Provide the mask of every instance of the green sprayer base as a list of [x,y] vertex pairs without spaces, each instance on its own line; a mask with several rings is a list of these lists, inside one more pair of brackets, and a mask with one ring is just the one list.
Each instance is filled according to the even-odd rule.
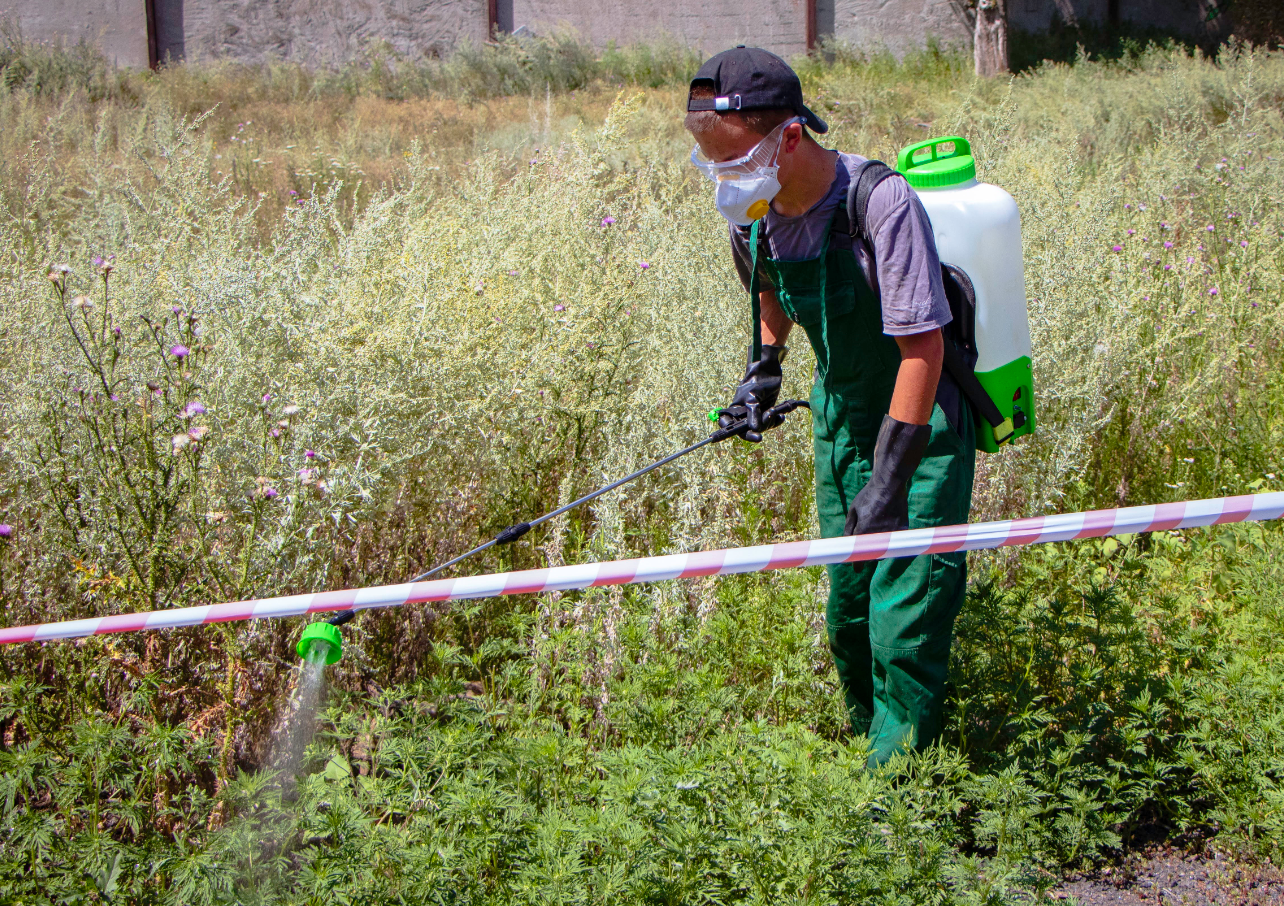
[[[1035,432],[1036,418],[1031,359],[1024,355],[1004,365],[987,372],[977,372],[976,376],[1004,417],[1012,420],[1014,431],[1006,443],[1010,443],[1017,438]],[[976,426],[977,448],[984,452],[997,452],[1000,446],[995,440],[989,425],[982,418]]]
[[340,659],[342,651],[342,638],[339,628],[323,621],[310,623],[304,630],[299,640],[296,651],[301,658],[307,659],[314,643],[319,641],[328,643],[328,650],[326,658],[326,664],[334,664]]

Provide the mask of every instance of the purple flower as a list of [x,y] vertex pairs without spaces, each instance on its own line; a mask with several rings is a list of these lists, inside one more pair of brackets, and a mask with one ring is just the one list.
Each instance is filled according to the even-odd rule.
[[1174,247],[1174,243],[1170,241],[1166,241],[1162,244],[1165,249],[1170,249]]
[[13,530],[12,526],[6,523],[0,523],[0,538],[8,538],[12,536]]
[[1242,240],[1239,245],[1243,248],[1247,248],[1248,244],[1247,240]]
[[1210,232],[1214,232],[1216,230],[1215,229],[1214,225],[1210,224],[1206,226],[1206,231]]
[[306,482],[311,480],[313,476],[313,470],[309,468],[303,468],[298,470],[297,474],[299,479]]
[[1165,264],[1164,266],[1164,270],[1170,270],[1172,269],[1172,265],[1170,264]]
[[271,401],[273,397],[270,393],[265,393],[263,396],[261,401],[263,405],[267,405]]
[[1160,224],[1162,230],[1168,230],[1169,226],[1167,222],[1161,222],[1161,226]]
[[560,303],[553,305],[553,312],[560,312],[565,310],[565,305]]
[[172,347],[170,351],[171,355],[180,360],[190,355],[190,351],[189,348],[180,344]]
[[1111,250],[1117,253],[1117,252],[1121,252],[1124,248],[1120,245],[1114,245]]
[[310,460],[315,458],[317,454],[312,449],[307,449],[304,453],[305,458]]
[[279,438],[281,435],[281,429],[277,427],[273,427],[269,432],[269,435],[273,438]]
[[647,262],[643,260],[644,261],[639,261],[639,265],[640,269],[645,271],[649,269],[651,265]]
[[1214,287],[1209,289],[1208,294],[1211,296],[1217,296],[1219,291],[1217,287]]
[[1189,255],[1186,259],[1186,263],[1190,264],[1194,262],[1194,258],[1190,256]]
[[207,410],[203,403],[196,401],[190,401],[184,408],[181,413],[181,417],[185,419],[191,418],[197,415],[205,414]]
[[1125,210],[1131,210],[1132,206],[1131,204],[1125,204]]
[[1125,233],[1129,236],[1131,236],[1135,234],[1135,230],[1131,229],[1127,229]]
[[609,215],[608,215],[601,220],[601,226],[605,227],[609,227],[617,222],[615,218]]
[[279,492],[275,488],[269,487],[265,487],[262,492],[262,496],[266,499],[273,499],[279,496]]

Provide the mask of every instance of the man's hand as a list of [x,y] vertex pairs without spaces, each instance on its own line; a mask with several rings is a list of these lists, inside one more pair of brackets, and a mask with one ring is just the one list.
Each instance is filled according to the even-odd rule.
[[924,333],[896,337],[902,358],[888,414],[884,419],[876,442],[872,475],[850,506],[844,534],[848,535],[895,531],[908,528],[908,489],[910,481],[926,450],[931,435],[930,420],[943,360],[943,337],[939,328]]
[[745,440],[756,443],[762,440],[762,431],[768,427],[764,420],[768,411],[777,403],[782,383],[782,364],[787,352],[787,347],[762,344],[760,358],[755,361],[751,360],[729,406],[719,411],[718,426],[724,429],[742,421],[748,422],[748,427],[743,436]]
[[931,434],[931,426],[906,424],[887,415],[883,420],[877,439],[871,478],[856,496],[849,509],[844,534],[850,535],[897,531],[908,527],[908,485],[926,450]]

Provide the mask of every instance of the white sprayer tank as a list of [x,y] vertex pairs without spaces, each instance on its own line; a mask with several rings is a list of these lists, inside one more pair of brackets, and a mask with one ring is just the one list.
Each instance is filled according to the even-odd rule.
[[[1013,419],[1013,438],[1032,432],[1035,427],[1030,335],[1024,284],[1020,216],[1015,200],[1002,187],[978,182],[969,144],[960,137],[945,137],[912,145],[900,151],[897,168],[915,189],[931,221],[940,260],[967,273],[975,292],[975,340],[978,356],[975,370],[979,380],[1005,417]],[[978,448],[985,450],[998,450],[986,423],[977,419]]]

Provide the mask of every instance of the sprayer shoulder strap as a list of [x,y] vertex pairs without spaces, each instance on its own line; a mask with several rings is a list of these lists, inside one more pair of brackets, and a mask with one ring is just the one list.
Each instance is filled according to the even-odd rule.
[[[866,160],[860,164],[852,175],[847,195],[847,224],[836,224],[836,230],[842,232],[842,226],[847,226],[852,240],[863,238],[871,257],[876,253],[873,238],[867,234],[868,223],[867,212],[870,197],[876,186],[897,173],[883,162],[875,160]],[[959,349],[949,330],[943,332],[946,347],[943,364],[966,398],[980,415],[996,429],[1003,425],[1003,416],[995,403],[980,383],[965,351]],[[956,279],[947,267],[943,266],[942,280]],[[971,284],[959,288],[970,295]],[[968,339],[960,337],[966,350]],[[964,313],[954,312],[956,318]],[[968,303],[975,304],[970,297]]]

